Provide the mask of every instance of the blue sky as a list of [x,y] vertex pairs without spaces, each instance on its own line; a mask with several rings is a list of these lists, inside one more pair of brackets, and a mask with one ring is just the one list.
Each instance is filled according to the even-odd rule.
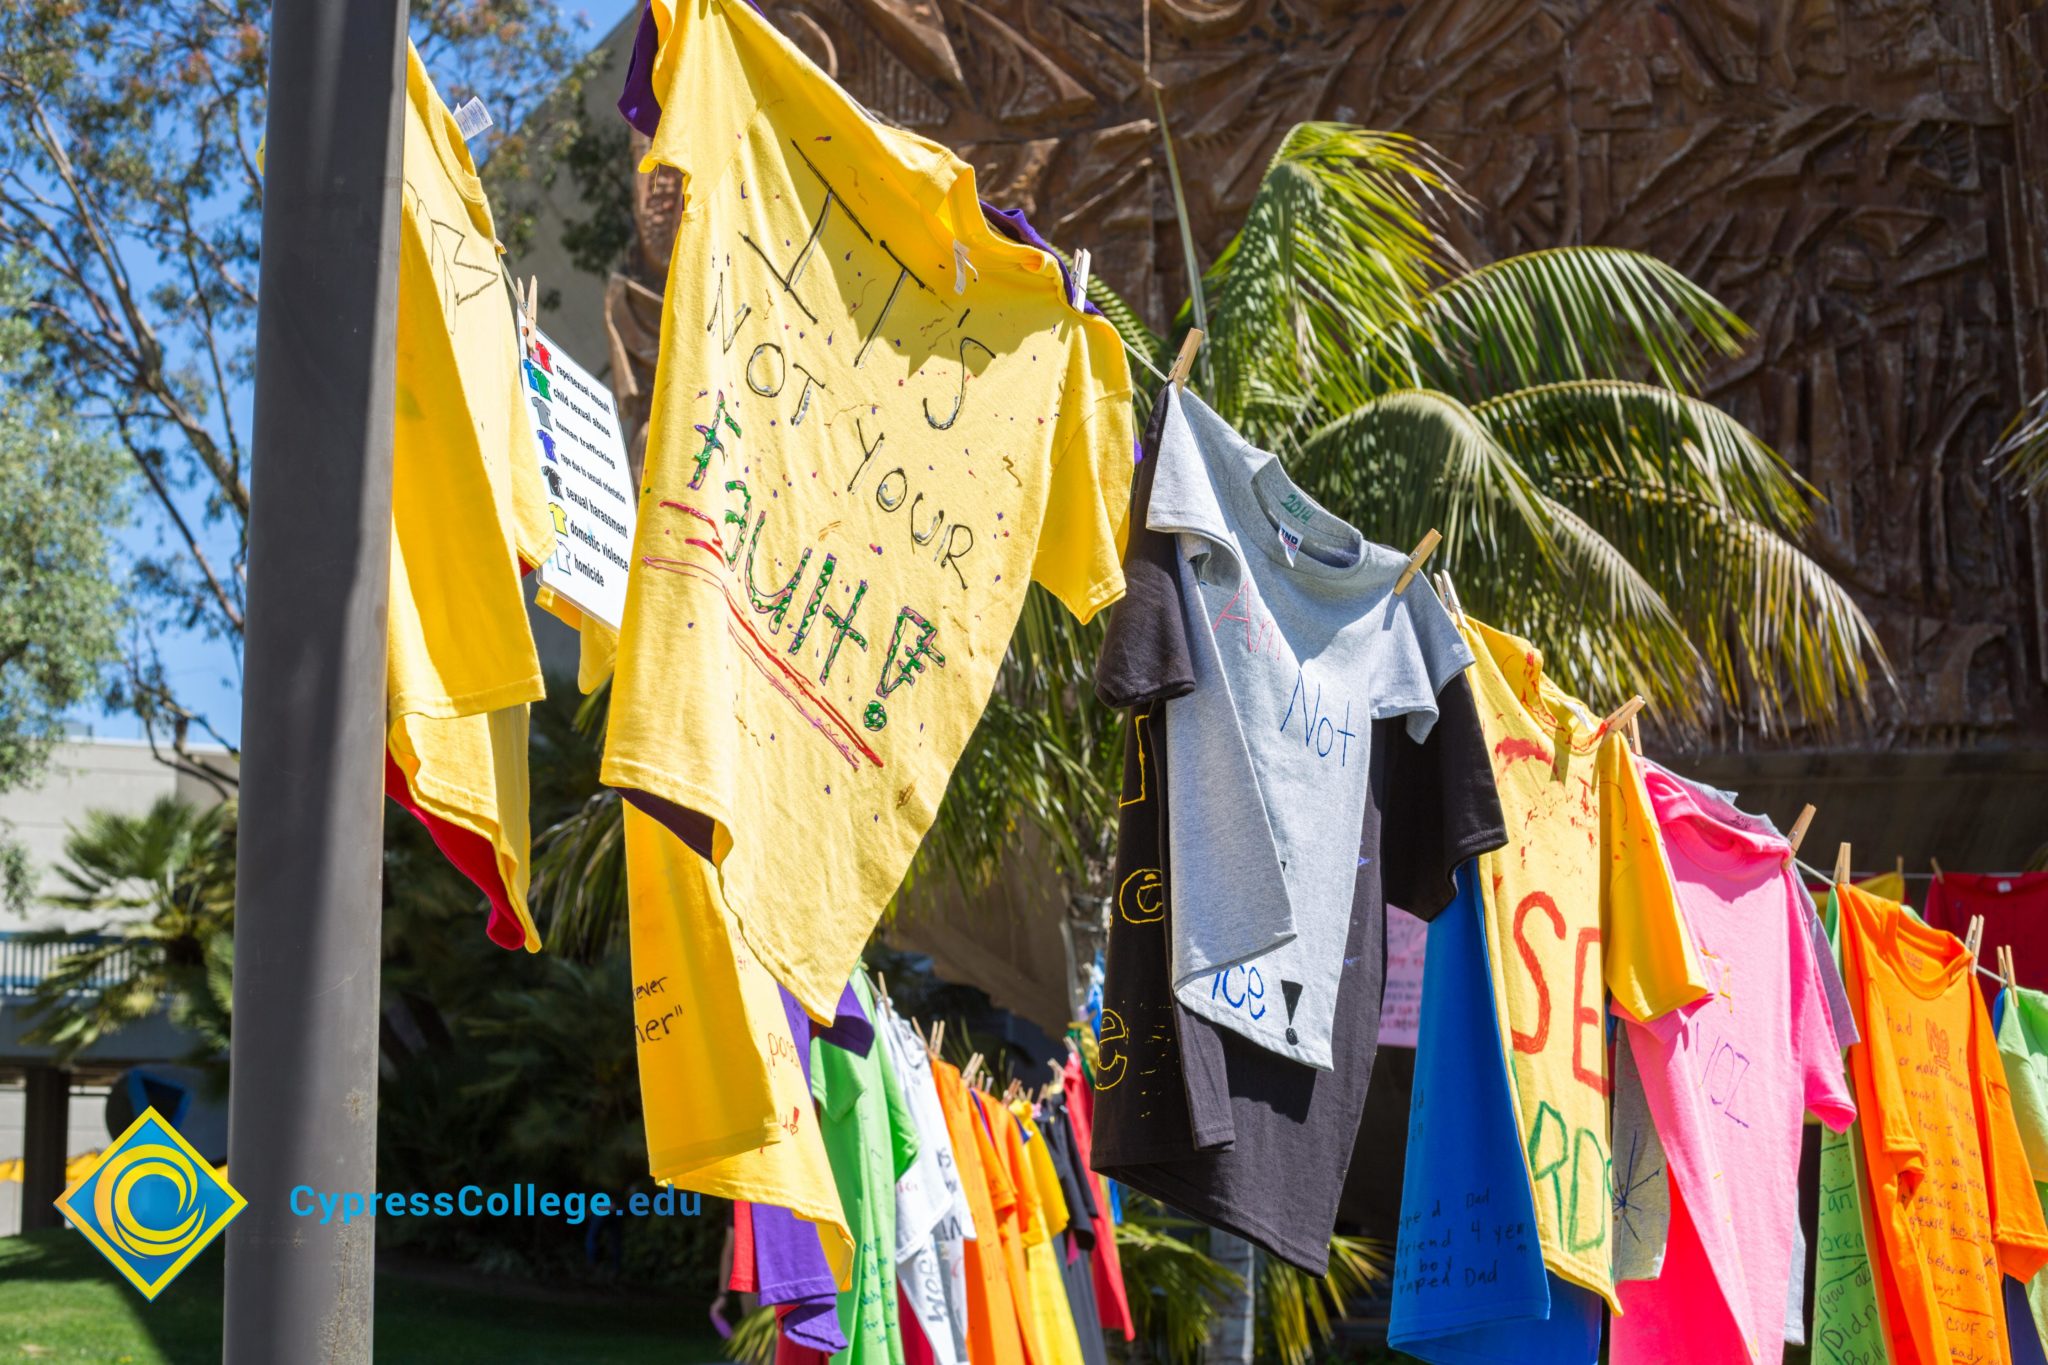
[[[203,631],[164,629],[154,635],[167,677],[176,695],[190,708],[204,715],[229,742],[239,744],[241,680],[239,661],[226,639],[210,639]],[[167,554],[175,548],[169,528],[144,489],[138,489],[132,503],[133,518],[117,535],[113,571],[125,578],[137,558],[147,554]],[[73,732],[103,737],[141,738],[141,727],[130,712],[106,713],[96,702],[76,709],[69,719]],[[588,42],[593,46],[621,20],[636,9],[643,0],[589,0],[577,6],[586,21]],[[229,572],[235,548],[230,526],[223,522],[199,531],[207,552],[221,573]],[[198,527],[201,519],[200,499],[194,496],[180,505],[188,521]],[[240,430],[247,432],[249,395],[243,394],[239,406]]]

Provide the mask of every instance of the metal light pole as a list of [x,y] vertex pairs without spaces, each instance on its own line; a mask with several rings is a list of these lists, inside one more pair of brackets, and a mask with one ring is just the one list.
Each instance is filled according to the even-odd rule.
[[272,18],[254,421],[230,1101],[230,1176],[249,1204],[228,1232],[224,1359],[228,1365],[370,1361],[374,1220],[322,1227],[289,1211],[291,1187],[375,1190],[386,637],[406,0],[275,0]]

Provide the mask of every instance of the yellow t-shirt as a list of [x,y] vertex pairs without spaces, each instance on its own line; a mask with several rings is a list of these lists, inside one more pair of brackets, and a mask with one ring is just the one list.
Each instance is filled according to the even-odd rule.
[[669,277],[647,455],[602,776],[715,860],[727,902],[758,957],[816,1018],[828,1016],[884,903],[894,894],[986,702],[1031,581],[1041,582],[1084,620],[1117,597],[1133,450],[1129,371],[1113,328],[1070,307],[1053,259],[994,234],[982,219],[972,169],[938,144],[877,129],[838,88],[742,0],[655,4],[660,41],[653,82],[667,109],[648,159],[682,171],[684,198]]
[[1465,618],[1460,625],[1477,662],[1470,674],[1510,838],[1508,847],[1479,857],[1495,995],[1522,1144],[1531,1174],[1545,1263],[1553,1272],[1615,1301],[1610,1269],[1611,1200],[1605,993],[1642,1021],[1699,998],[1708,991],[1703,966],[1686,929],[1640,773],[1622,735],[1604,733],[1601,720],[1543,676],[1541,654],[1529,643]]
[[656,1180],[719,1197],[783,1206],[815,1224],[840,1288],[849,1285],[854,1247],[797,1049],[774,980],[748,954],[719,898],[709,866],[652,818],[629,806],[624,813],[637,1054],[650,1169]]
[[1019,1102],[1010,1109],[1024,1133],[1024,1159],[1019,1171],[1019,1197],[1032,1214],[1024,1229],[1026,1271],[1037,1338],[1046,1356],[1033,1365],[1085,1365],[1085,1359],[1061,1269],[1062,1242],[1058,1235],[1066,1228],[1069,1213],[1042,1135],[1031,1116],[1029,1105]]
[[465,863],[494,901],[493,937],[507,946],[540,947],[525,905],[528,847],[527,704],[544,693],[520,586],[520,558],[536,565],[552,551],[552,532],[524,411],[513,313],[503,282],[489,207],[464,142],[415,51],[409,51],[398,300],[388,672],[389,751],[420,814],[488,843],[496,874]]

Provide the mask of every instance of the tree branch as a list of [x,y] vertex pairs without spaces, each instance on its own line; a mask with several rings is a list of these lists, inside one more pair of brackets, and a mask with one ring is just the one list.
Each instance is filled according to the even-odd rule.
[[227,593],[190,526],[174,501],[158,470],[132,437],[126,416],[116,414],[122,441],[186,543],[188,551],[200,568],[221,611],[237,634],[243,630],[243,616]]

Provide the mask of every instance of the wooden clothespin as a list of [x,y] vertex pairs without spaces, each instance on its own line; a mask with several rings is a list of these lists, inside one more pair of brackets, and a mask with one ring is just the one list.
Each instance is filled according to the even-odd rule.
[[1850,843],[1844,842],[1839,845],[1837,858],[1833,875],[1833,883],[1839,886],[1847,884],[1851,878],[1851,869],[1852,849]]
[[1435,528],[1431,528],[1425,534],[1408,560],[1393,589],[1394,594],[1398,596],[1405,590],[1423,564],[1442,541],[1442,534]]
[[1900,880],[1903,885],[1904,873],[1904,860],[1903,855],[1895,855],[1895,874]]
[[1022,1096],[1024,1088],[1020,1080],[1012,1078],[1006,1087],[1003,1097],[1005,1104],[1013,1104]]
[[1611,732],[1617,728],[1632,724],[1637,713],[1646,703],[1642,696],[1636,695],[1625,702],[1602,722],[1601,729],[1602,734]]
[[1945,879],[1944,871],[1937,858],[1930,857],[1929,862],[1936,880],[1940,881]]
[[1204,340],[1204,332],[1198,328],[1190,328],[1184,338],[1175,360],[1168,373],[1168,379],[1179,389],[1184,389],[1197,354]]
[[1971,915],[1966,928],[1965,943],[1966,949],[1974,960],[1979,954],[1985,922],[1981,914]]
[[2008,988],[2016,984],[2010,944],[1999,944],[1995,951],[1995,960],[1998,977],[2002,984]]
[[963,1083],[969,1087],[973,1087],[983,1065],[983,1055],[977,1051],[972,1054],[962,1072]]
[[1464,616],[1451,573],[1448,569],[1436,571],[1432,576],[1439,597],[1457,620],[1463,620]]
[[881,972],[877,971],[872,975],[878,1004],[883,1009],[888,1010],[893,1008],[893,1002],[888,991],[885,978]]
[[1787,836],[1788,850],[1786,865],[1789,866],[1796,856],[1805,836],[1816,813],[1816,807],[1810,803],[1802,807]]
[[521,301],[521,314],[526,335],[524,339],[530,341],[532,334],[537,328],[537,306],[538,302],[537,277],[530,274]]

